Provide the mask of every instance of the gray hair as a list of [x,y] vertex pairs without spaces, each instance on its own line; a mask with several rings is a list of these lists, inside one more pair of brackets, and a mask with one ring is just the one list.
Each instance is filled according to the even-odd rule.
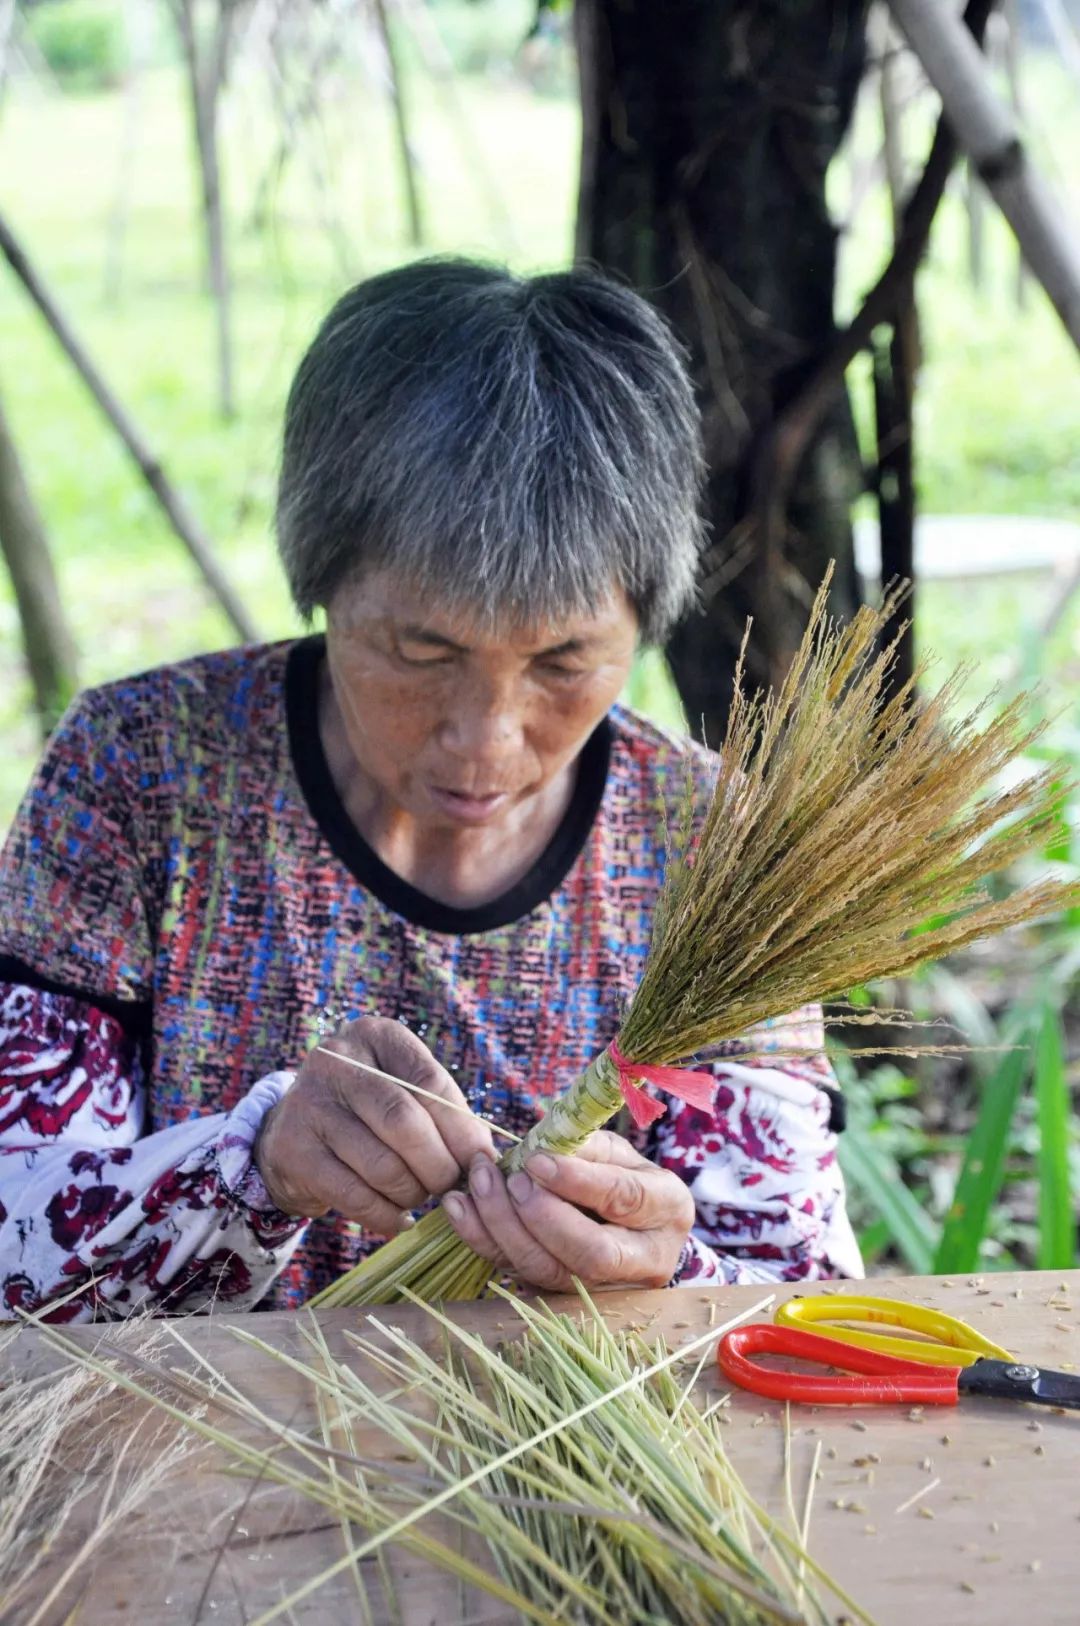
[[294,600],[305,617],[368,566],[388,566],[447,603],[466,607],[490,625],[511,617],[537,623],[595,610],[622,586],[638,612],[643,640],[660,642],[692,600],[703,532],[697,504],[703,469],[699,417],[681,350],[662,317],[633,291],[589,268],[523,278],[502,268],[456,259],[420,261],[359,283],[331,309],[300,365],[288,397],[277,508],[277,539]]

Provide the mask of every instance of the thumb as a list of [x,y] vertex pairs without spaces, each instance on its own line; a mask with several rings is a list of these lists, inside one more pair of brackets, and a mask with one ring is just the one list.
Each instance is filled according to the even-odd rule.
[[590,1162],[626,1168],[638,1168],[649,1164],[649,1160],[637,1151],[623,1136],[608,1130],[599,1130],[593,1132],[574,1155]]

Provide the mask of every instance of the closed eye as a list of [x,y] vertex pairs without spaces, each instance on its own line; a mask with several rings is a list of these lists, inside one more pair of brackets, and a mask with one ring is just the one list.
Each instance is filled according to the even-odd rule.
[[398,659],[404,666],[415,668],[431,668],[448,666],[456,660],[456,656],[452,653],[438,654],[411,655],[398,651]]
[[567,666],[557,662],[543,661],[539,663],[542,670],[548,675],[558,679],[567,680],[582,677],[586,675],[582,669]]

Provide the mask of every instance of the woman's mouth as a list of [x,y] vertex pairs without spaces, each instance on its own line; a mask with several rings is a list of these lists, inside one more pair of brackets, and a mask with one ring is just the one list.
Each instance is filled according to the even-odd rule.
[[463,823],[483,823],[508,801],[508,792],[498,791],[481,794],[458,791],[448,787],[430,786],[430,793],[438,806]]

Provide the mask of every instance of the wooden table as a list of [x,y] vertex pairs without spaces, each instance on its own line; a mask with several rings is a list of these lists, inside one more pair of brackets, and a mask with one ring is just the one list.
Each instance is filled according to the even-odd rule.
[[[810,1550],[883,1626],[1077,1626],[1080,1621],[1080,1414],[970,1399],[957,1408],[792,1408],[793,1469],[800,1505],[817,1441],[822,1445]],[[323,1511],[269,1487],[258,1492],[213,1471],[209,1460],[145,1510],[124,1541],[101,1553],[81,1581],[77,1626],[118,1626],[122,1623],[240,1626],[342,1554],[341,1533]],[[939,1307],[970,1321],[1020,1357],[1057,1368],[1080,1367],[1080,1271],[873,1281],[872,1291]],[[281,1363],[254,1356],[227,1329],[241,1321],[283,1350],[298,1348],[297,1318],[285,1313],[187,1319],[183,1335],[276,1417],[314,1427],[306,1383]],[[600,1306],[613,1327],[642,1325],[678,1344],[760,1300],[766,1288],[601,1294]],[[732,1460],[749,1486],[775,1514],[783,1516],[784,1416],[781,1406],[735,1391],[726,1440]],[[406,1626],[452,1626],[459,1619],[456,1584],[407,1565],[395,1572]],[[359,1620],[352,1582],[342,1574],[292,1615],[309,1624]],[[8,1344],[0,1360],[25,1373],[47,1369],[57,1360],[36,1335],[24,1333]],[[460,1321],[490,1339],[503,1338],[516,1319],[504,1304],[460,1306]],[[336,1355],[348,1351],[340,1333],[363,1319],[360,1311],[327,1311],[320,1318]],[[430,1338],[430,1322],[416,1309],[380,1311],[418,1338]],[[711,1361],[700,1379],[704,1398],[726,1389]],[[510,1617],[488,1599],[478,1618],[495,1624]],[[81,1328],[80,1341],[91,1346],[105,1329]],[[858,1292],[861,1283],[825,1285],[825,1292]],[[110,1327],[113,1340],[136,1329]],[[799,1289],[779,1288],[778,1300]]]

